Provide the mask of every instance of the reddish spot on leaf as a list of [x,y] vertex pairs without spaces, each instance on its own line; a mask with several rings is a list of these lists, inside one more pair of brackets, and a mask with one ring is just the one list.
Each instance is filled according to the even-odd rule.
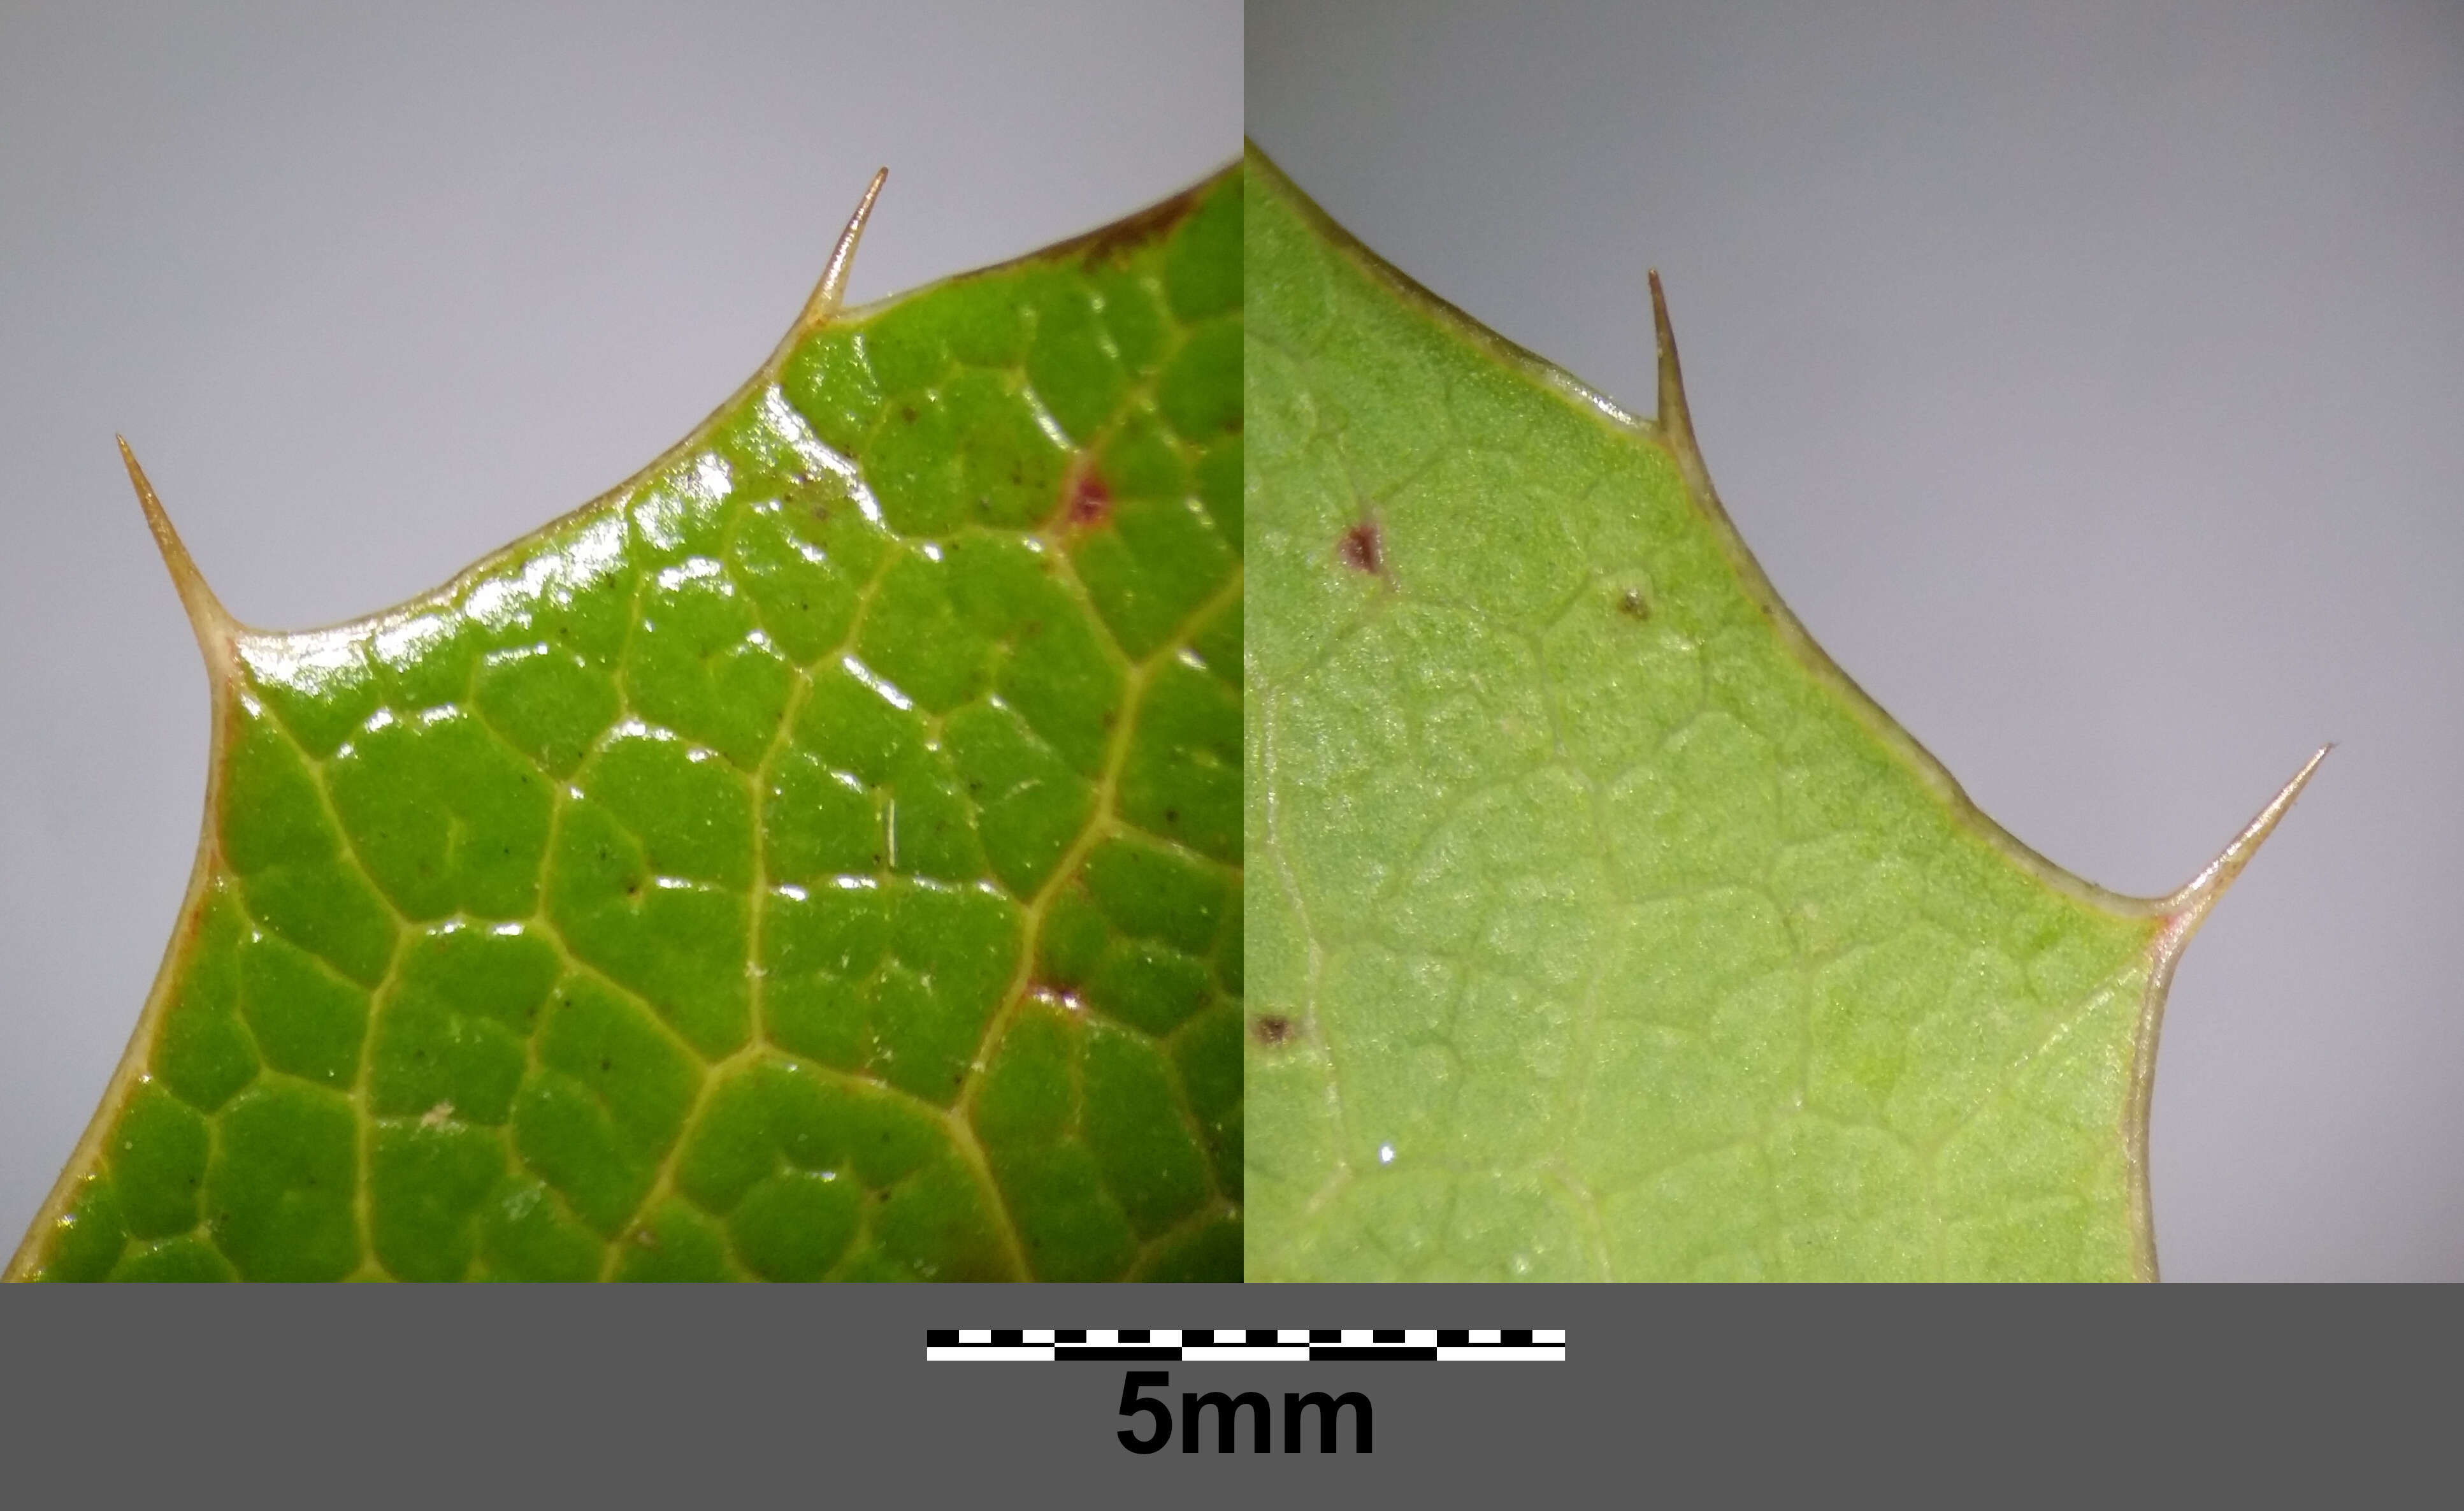
[[1099,528],[1109,523],[1111,518],[1111,496],[1100,473],[1089,463],[1073,469],[1065,487],[1064,523],[1068,529],[1081,530]]
[[1382,542],[1379,528],[1375,521],[1365,521],[1351,527],[1343,536],[1338,547],[1341,558],[1348,567],[1375,575],[1382,571]]

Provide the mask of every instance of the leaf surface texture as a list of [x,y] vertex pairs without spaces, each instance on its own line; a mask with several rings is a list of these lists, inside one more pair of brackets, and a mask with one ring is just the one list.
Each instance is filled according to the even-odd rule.
[[1247,1275],[1272,1279],[2126,1278],[2155,1274],[2144,1167],[2147,1081],[2169,962],[2230,872],[2161,902],[2116,897],[2060,872],[1977,813],[1939,767],[1828,661],[1780,603],[1722,513],[1694,448],[1663,320],[1661,416],[1638,420],[1428,295],[1350,238],[1253,151],[1247,214],[1250,554],[1263,567],[1247,642],[1245,826],[1265,884],[1249,922]]
[[1243,627],[1241,178],[1238,168],[1098,234],[804,328],[695,434],[630,482],[398,610],[326,632],[204,635],[216,678],[214,761],[199,871],[126,1063],[12,1268],[36,1278],[771,1279],[1237,1278],[1240,1262],[1242,900],[1238,756]]

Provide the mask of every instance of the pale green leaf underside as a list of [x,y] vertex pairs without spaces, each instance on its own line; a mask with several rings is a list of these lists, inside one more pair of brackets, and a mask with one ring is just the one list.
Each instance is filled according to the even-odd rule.
[[1804,637],[1735,538],[1694,458],[1669,351],[1661,422],[1635,421],[1415,287],[1353,242],[1253,153],[1245,231],[1248,558],[1259,566],[1246,646],[1246,852],[1265,879],[1250,917],[1246,1272],[1252,1279],[2120,1278],[2153,1276],[2143,1167],[2145,1064],[2185,907],[2113,897],[2066,876],[2001,833]]

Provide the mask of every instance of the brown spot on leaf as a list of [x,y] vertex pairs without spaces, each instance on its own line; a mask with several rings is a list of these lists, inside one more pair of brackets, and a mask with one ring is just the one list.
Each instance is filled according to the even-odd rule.
[[1617,604],[1618,611],[1628,617],[1639,621],[1647,620],[1651,614],[1651,609],[1648,601],[1639,589],[1628,588],[1622,591]]
[[1382,574],[1382,538],[1380,528],[1373,519],[1355,524],[1346,531],[1338,544],[1338,554],[1347,567],[1374,575]]
[[834,495],[830,491],[819,487],[808,478],[797,477],[790,479],[784,501],[792,503],[818,522],[827,522],[831,514],[829,501]]
[[1250,1021],[1251,1034],[1261,1046],[1277,1047],[1289,1041],[1298,1035],[1298,1028],[1289,1017],[1274,1013],[1261,1013]]

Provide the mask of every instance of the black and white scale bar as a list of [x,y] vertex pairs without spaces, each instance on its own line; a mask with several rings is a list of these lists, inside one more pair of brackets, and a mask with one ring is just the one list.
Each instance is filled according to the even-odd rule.
[[926,1340],[929,1362],[1181,1361],[1194,1362],[1562,1362],[1566,1357],[1566,1331],[1559,1329],[930,1329]]

